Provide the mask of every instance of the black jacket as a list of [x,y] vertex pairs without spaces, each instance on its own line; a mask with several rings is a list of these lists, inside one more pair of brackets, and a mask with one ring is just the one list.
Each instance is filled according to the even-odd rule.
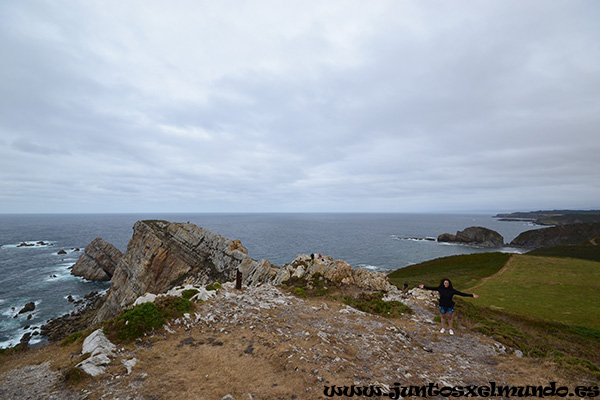
[[424,289],[435,291],[437,291],[440,293],[439,306],[446,308],[450,308],[455,306],[455,302],[452,299],[454,295],[457,295],[465,297],[473,297],[473,294],[467,294],[456,290],[452,288],[438,287],[434,287],[424,286]]

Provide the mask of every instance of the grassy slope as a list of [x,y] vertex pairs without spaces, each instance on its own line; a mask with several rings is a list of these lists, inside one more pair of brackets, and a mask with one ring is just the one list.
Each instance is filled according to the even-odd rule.
[[[534,250],[527,253],[529,255],[552,257],[564,257],[582,259],[594,261],[600,261],[600,245],[591,245],[562,245],[539,249]],[[597,238],[594,242],[600,242]]]
[[600,329],[600,302],[597,297],[600,290],[600,263],[591,261],[563,258],[514,255],[503,271],[468,291],[475,291],[480,297],[477,301],[478,305],[536,318],[578,326]]
[[[565,258],[539,257],[524,255],[510,255],[499,253],[486,253],[462,256],[445,257],[398,270],[390,275],[390,280],[400,288],[405,281],[411,288],[420,283],[436,285],[443,276],[450,278],[458,289],[469,292],[474,291],[480,295],[480,299],[457,298],[457,312],[468,328],[481,332],[515,349],[519,349],[529,356],[549,358],[563,367],[577,369],[600,378],[600,303],[597,298],[600,287],[600,262]],[[567,323],[553,322],[554,319]]]
[[455,288],[462,289],[473,286],[483,278],[488,277],[498,272],[505,264],[509,260],[510,254],[494,252],[476,254],[445,257],[406,267],[395,271],[388,275],[392,284],[401,287],[406,282],[410,288],[423,284],[430,286],[437,286],[442,278],[447,278],[451,280]]

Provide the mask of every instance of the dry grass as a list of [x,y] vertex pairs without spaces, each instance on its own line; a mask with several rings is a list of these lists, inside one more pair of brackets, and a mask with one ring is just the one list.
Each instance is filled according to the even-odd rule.
[[[517,385],[544,385],[551,381],[572,386],[590,381],[585,376],[561,370],[550,362],[493,352],[495,341],[482,335],[470,333],[460,326],[455,337],[439,334],[437,324],[423,323],[432,316],[419,312],[398,317],[391,320],[375,316],[339,313],[347,306],[330,298],[295,299],[280,307],[248,312],[246,319],[226,319],[226,312],[240,313],[230,308],[242,300],[226,304],[222,298],[199,304],[199,312],[207,313],[221,310],[221,320],[209,326],[204,323],[193,326],[171,324],[172,333],[162,330],[141,340],[119,346],[119,351],[104,375],[74,383],[69,387],[86,393],[88,399],[134,398],[147,400],[220,399],[229,393],[236,399],[322,399],[325,385],[351,385],[358,381],[367,384],[400,382],[405,385],[433,382],[484,384],[491,380]],[[50,361],[53,369],[64,372],[81,360],[81,339],[67,346],[52,344],[20,354],[3,355],[0,361],[0,374],[24,366]],[[139,360],[129,376],[120,361],[135,358]],[[321,331],[328,333],[328,341],[318,337]],[[394,333],[393,327],[399,327],[405,334]]]

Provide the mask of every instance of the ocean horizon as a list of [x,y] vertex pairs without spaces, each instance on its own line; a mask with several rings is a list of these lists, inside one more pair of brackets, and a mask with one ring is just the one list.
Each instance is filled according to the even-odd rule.
[[[32,344],[45,342],[43,338],[35,334],[49,320],[77,310],[77,306],[68,297],[78,300],[93,291],[103,292],[109,288],[109,282],[92,282],[70,274],[70,268],[83,253],[83,249],[96,237],[101,237],[125,253],[135,221],[149,219],[161,219],[173,222],[190,222],[230,239],[238,239],[248,250],[249,256],[257,260],[268,259],[273,265],[281,266],[292,261],[299,254],[318,253],[348,262],[352,267],[388,272],[410,265],[445,256],[493,251],[520,252],[508,247],[494,250],[462,245],[436,242],[434,238],[443,233],[455,233],[470,226],[482,226],[499,232],[507,243],[524,231],[537,228],[530,223],[522,221],[499,221],[489,214],[421,214],[385,213],[141,213],[99,214],[0,214],[0,348],[14,346],[25,332],[34,334]],[[36,307],[32,313],[17,314],[27,302],[34,302]],[[23,242],[31,245],[20,246]]]

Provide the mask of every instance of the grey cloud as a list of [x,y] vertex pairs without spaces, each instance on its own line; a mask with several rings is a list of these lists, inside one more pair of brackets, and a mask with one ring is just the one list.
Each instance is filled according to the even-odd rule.
[[[267,11],[256,2],[243,11],[222,12],[221,5],[148,2],[142,8],[125,3],[104,4],[71,2],[67,8],[45,3],[37,7],[5,3],[0,8],[14,22],[0,26],[0,43],[9,55],[0,70],[0,142],[0,183],[6,190],[0,201],[0,211],[44,211],[78,209],[92,211],[204,211],[464,211],[530,208],[597,207],[600,139],[600,54],[598,22],[600,9],[594,2],[477,2],[450,6],[444,2],[402,3],[382,1],[356,11],[343,2],[324,6],[293,2],[289,11],[276,3]],[[42,169],[51,179],[35,174]],[[76,192],[64,195],[67,186]]]

